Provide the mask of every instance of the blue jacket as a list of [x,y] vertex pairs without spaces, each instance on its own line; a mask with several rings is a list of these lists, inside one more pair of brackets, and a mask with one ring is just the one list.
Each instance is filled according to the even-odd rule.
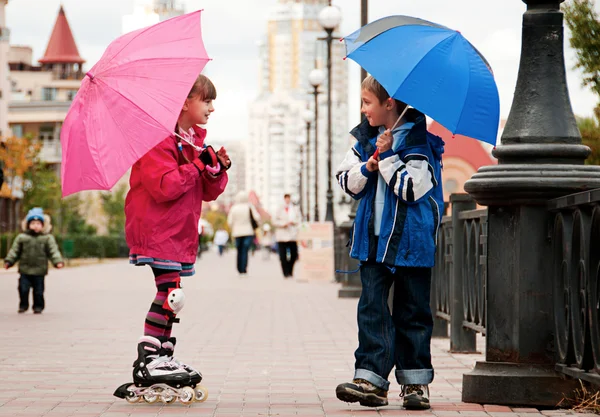
[[[361,261],[374,261],[391,266],[412,267],[434,267],[437,234],[444,206],[441,173],[441,156],[444,151],[444,143],[441,138],[427,132],[425,115],[411,108],[406,114],[399,145],[396,151],[390,150],[380,155],[379,172],[369,172],[366,168],[366,162],[375,150],[378,128],[370,126],[365,120],[350,132],[358,141],[349,151],[337,172],[338,183],[344,191],[356,200],[360,200],[350,239],[350,255]],[[374,204],[378,180],[385,180],[387,184],[379,239],[375,240],[374,225]],[[372,246],[377,241],[377,247]]]

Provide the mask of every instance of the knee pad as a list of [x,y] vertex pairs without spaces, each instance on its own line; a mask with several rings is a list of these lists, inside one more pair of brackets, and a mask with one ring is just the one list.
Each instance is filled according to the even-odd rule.
[[185,294],[181,288],[170,288],[167,297],[162,307],[170,311],[175,315],[179,313],[183,308],[185,304]]

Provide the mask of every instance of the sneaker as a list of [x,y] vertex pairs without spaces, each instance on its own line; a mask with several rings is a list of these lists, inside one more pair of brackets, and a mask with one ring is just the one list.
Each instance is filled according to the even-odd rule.
[[34,309],[34,314],[40,314],[42,313],[42,309]]
[[399,397],[403,397],[403,407],[409,410],[423,410],[430,409],[429,394],[429,390],[428,385],[402,385],[402,392]]
[[344,383],[337,386],[336,391],[336,395],[339,400],[350,403],[359,402],[361,406],[371,407],[388,406],[387,391],[377,387],[368,381],[361,379],[355,379],[350,383]]
[[18,313],[25,313],[27,310],[27,308],[19,308],[18,311]]

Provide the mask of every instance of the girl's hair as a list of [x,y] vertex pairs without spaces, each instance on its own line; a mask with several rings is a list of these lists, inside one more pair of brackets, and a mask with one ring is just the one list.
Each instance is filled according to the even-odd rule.
[[187,98],[192,98],[198,96],[200,96],[202,100],[215,100],[217,96],[216,88],[209,78],[202,74],[200,74],[196,80]]
[[[377,80],[370,75],[362,81],[361,88],[363,90],[369,91],[375,95],[381,104],[385,101],[390,98],[389,94]],[[399,100],[394,99],[398,108],[402,109],[407,105]]]

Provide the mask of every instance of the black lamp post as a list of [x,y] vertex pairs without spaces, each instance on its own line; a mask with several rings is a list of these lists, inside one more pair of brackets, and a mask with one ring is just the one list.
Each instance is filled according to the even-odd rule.
[[487,303],[486,330],[486,360],[477,363],[473,371],[463,376],[462,401],[492,404],[513,404],[554,406],[578,384],[572,380],[567,380],[555,373],[554,340],[554,314],[561,314],[553,309],[552,263],[547,261],[552,255],[548,233],[551,217],[547,209],[547,200],[579,191],[600,187],[600,167],[583,165],[591,150],[583,145],[571,107],[566,81],[563,48],[563,15],[560,10],[561,0],[523,0],[528,6],[523,18],[521,58],[517,84],[510,114],[499,145],[493,152],[500,164],[481,168],[464,186],[479,204],[488,206],[488,243],[486,297]]
[[309,73],[309,83],[313,86],[314,104],[314,128],[315,134],[314,147],[315,183],[314,181],[315,193],[314,215],[313,220],[317,223],[319,220],[319,208],[318,185],[319,180],[318,175],[319,170],[318,161],[318,112],[319,102],[318,104],[319,87],[322,83],[324,81],[325,75],[322,70],[315,68]]
[[299,206],[300,210],[301,218],[304,218],[303,197],[304,190],[303,183],[304,159],[304,146],[306,142],[304,136],[298,136],[297,141],[299,157],[299,169],[298,174],[299,188],[298,193],[299,191]]
[[306,139],[305,144],[306,166],[306,170],[305,205],[306,206],[305,215],[306,221],[310,221],[310,196],[308,183],[309,179],[310,165],[310,136],[311,124],[313,120],[313,114],[310,110],[306,109],[303,114],[303,118],[306,124]]
[[327,156],[327,192],[326,196],[327,200],[325,220],[335,223],[334,218],[333,193],[332,186],[332,105],[331,100],[332,78],[332,61],[331,57],[332,53],[333,30],[341,23],[341,13],[338,7],[332,6],[329,0],[329,6],[322,9],[319,15],[319,22],[328,35],[324,39],[327,44],[327,133],[328,137]]

